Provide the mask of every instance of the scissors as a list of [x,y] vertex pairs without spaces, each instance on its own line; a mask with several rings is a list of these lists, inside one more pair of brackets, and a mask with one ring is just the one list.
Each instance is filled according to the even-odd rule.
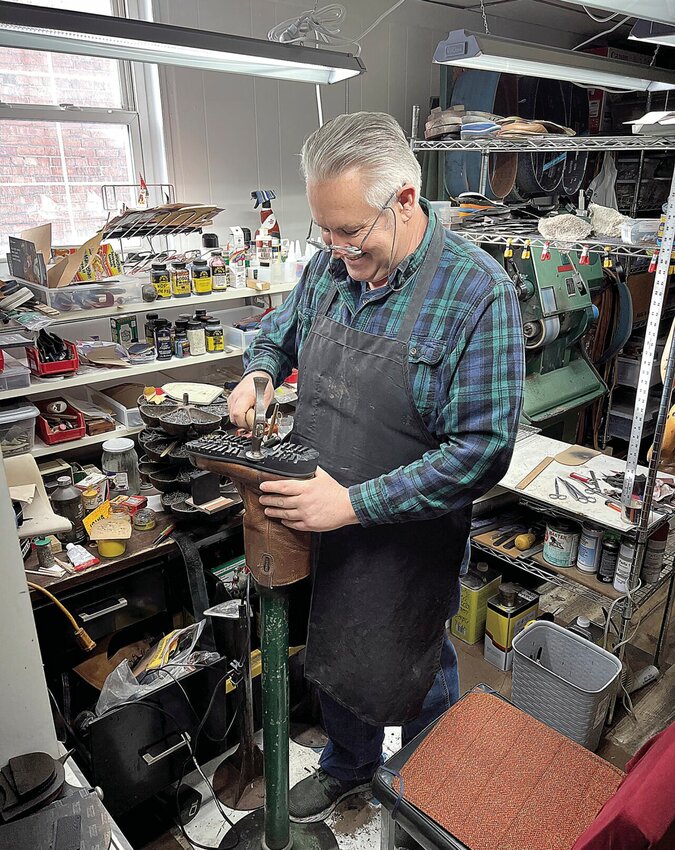
[[564,478],[563,482],[568,491],[576,501],[583,504],[596,502],[595,496],[591,495],[585,495]]
[[549,494],[549,498],[553,500],[564,500],[568,497],[560,492],[559,484],[559,480],[556,476],[554,485],[555,487],[555,492]]
[[570,473],[569,477],[577,481],[581,482],[585,485],[583,489],[585,494],[599,495],[603,495],[602,491],[595,473],[591,470],[590,474],[590,478],[581,475],[577,473]]

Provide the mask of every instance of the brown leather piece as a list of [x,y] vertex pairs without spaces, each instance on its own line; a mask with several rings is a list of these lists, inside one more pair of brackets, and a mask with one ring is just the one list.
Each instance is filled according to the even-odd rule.
[[299,581],[309,575],[311,567],[311,533],[298,531],[284,526],[279,520],[267,518],[259,501],[261,495],[260,484],[265,481],[284,480],[282,476],[263,472],[238,464],[230,463],[197,456],[194,460],[198,467],[230,478],[237,488],[245,506],[244,525],[244,539],[246,563],[256,582],[266,588],[285,586]]

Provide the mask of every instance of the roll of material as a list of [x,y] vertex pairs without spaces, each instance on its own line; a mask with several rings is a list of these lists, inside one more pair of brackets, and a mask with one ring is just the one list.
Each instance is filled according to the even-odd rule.
[[[455,82],[452,93],[451,106],[463,105],[467,111],[477,111],[505,116],[515,113],[517,105],[517,86],[515,77],[488,71],[464,70]],[[480,192],[481,153],[452,151],[445,154],[445,184],[448,194],[454,198],[466,191]],[[514,186],[517,168],[517,155],[512,153],[490,154],[486,195],[493,200],[505,198]]]
[[[527,153],[519,155],[516,182],[519,195],[527,197],[538,195],[548,195],[560,192],[567,154],[563,152],[550,152],[548,153]],[[518,113],[521,117],[531,119],[547,119],[564,125],[567,118],[563,89],[560,82],[556,80],[526,77],[519,80],[519,106]]]
[[[577,136],[585,136],[589,134],[589,106],[587,90],[571,83],[566,82],[562,84],[567,116],[566,125],[574,130]],[[588,163],[589,152],[568,152],[566,158],[561,181],[561,191],[570,198],[574,197],[583,185]]]

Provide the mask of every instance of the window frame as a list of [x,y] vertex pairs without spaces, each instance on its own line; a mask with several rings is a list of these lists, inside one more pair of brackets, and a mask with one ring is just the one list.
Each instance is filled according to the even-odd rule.
[[[146,114],[150,105],[144,91],[156,73],[156,67],[144,65],[136,69],[129,60],[117,60],[119,68],[120,87],[122,108],[81,106],[69,103],[55,104],[25,104],[0,101],[0,121],[29,121],[59,123],[68,122],[87,124],[113,124],[126,126],[128,130],[132,165],[134,175],[142,174],[148,183],[155,182],[155,171],[163,175],[166,170],[164,151],[156,151],[151,143],[153,130],[156,126],[156,116]],[[144,18],[148,13],[142,0],[111,0],[112,16],[128,16],[130,11],[139,13]],[[148,153],[152,162],[148,161],[143,142],[145,137],[148,141]],[[139,100],[144,113],[139,111]]]

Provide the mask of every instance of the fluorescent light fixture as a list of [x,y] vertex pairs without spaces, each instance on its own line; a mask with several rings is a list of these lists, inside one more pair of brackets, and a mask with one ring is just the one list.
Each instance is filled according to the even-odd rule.
[[621,15],[627,15],[631,17],[647,19],[658,22],[675,24],[675,0],[564,0],[571,4],[604,11]]
[[117,17],[18,4],[0,0],[0,46],[5,47],[40,50],[168,65],[320,84],[339,82],[363,73],[366,69],[357,57],[336,51],[282,44],[277,42]]
[[629,36],[629,40],[658,44],[668,46],[675,46],[675,26],[644,20],[638,20],[633,27]]
[[449,32],[448,38],[440,42],[435,52],[433,61],[440,64],[571,81],[582,85],[623,90],[655,91],[675,88],[675,72],[558,48],[550,47],[462,30]]

